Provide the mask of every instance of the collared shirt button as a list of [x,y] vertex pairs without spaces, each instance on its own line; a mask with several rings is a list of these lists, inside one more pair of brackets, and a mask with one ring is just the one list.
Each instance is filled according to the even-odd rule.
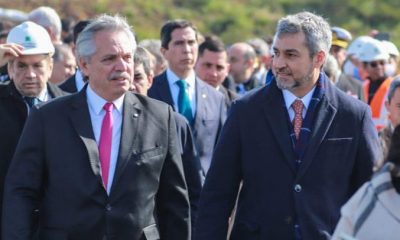
[[302,190],[302,188],[300,184],[296,184],[294,187],[294,190],[297,192],[301,192]]

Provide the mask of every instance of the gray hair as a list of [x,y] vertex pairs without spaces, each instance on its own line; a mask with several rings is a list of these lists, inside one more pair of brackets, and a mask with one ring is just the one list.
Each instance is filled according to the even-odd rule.
[[260,38],[252,38],[254,39],[250,39],[246,42],[249,44],[253,47],[258,57],[259,56],[266,56],[270,55],[271,52],[269,46],[267,42]]
[[166,62],[166,61],[160,50],[161,46],[161,40],[155,39],[145,39],[140,42],[139,41],[139,46],[146,48],[155,58],[157,62],[157,64],[162,65]]
[[136,42],[133,30],[126,21],[125,19],[118,15],[112,16],[104,14],[99,16],[91,21],[91,23],[85,27],[83,31],[79,35],[76,44],[76,54],[79,58],[83,58],[89,62],[92,56],[96,51],[96,45],[94,41],[95,34],[101,31],[124,32],[128,37],[133,45],[133,49],[136,50]]
[[31,11],[28,16],[28,20],[32,21],[44,27],[44,28],[48,28],[52,30],[55,34],[57,39],[55,40],[60,40],[61,36],[62,26],[60,18],[58,14],[53,8],[45,6],[41,6]]
[[143,66],[144,71],[147,75],[152,74],[151,61],[151,53],[143,47],[139,46],[138,46],[135,53],[134,58],[134,62],[135,66],[138,65],[142,64]]
[[322,17],[309,12],[301,12],[294,15],[289,15],[279,20],[276,30],[275,38],[280,37],[285,34],[294,34],[298,33],[303,32],[305,36],[305,43],[310,52],[310,57],[314,57],[319,51],[324,51],[327,57],[331,46],[332,38],[332,34],[330,26],[328,22]]
[[391,83],[388,91],[388,97],[387,97],[389,102],[391,101],[397,88],[399,88],[400,86],[400,76],[398,76],[394,78]]

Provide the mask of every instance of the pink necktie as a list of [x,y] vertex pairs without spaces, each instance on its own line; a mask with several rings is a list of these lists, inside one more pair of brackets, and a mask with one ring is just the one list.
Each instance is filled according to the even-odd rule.
[[296,139],[299,139],[299,136],[302,124],[303,119],[302,116],[303,107],[304,107],[303,103],[300,99],[296,99],[292,104],[292,107],[295,113],[295,115],[293,121],[293,125],[295,136],[296,134]]
[[108,180],[108,176],[110,163],[110,159],[112,143],[112,137],[113,119],[112,117],[113,103],[106,103],[103,107],[103,108],[106,112],[106,113],[103,119],[100,136],[99,147],[99,153],[101,168],[103,184],[106,190],[107,188]]

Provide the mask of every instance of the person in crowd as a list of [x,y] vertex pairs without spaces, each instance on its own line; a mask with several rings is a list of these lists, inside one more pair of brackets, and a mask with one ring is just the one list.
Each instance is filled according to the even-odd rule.
[[229,71],[229,66],[228,59],[224,44],[218,37],[214,36],[205,37],[205,41],[199,45],[199,49],[198,58],[196,62],[195,69],[196,74],[199,78],[212,86],[224,95],[225,103],[228,110],[232,103],[239,96],[234,92],[222,85],[222,84],[228,75]]
[[168,69],[161,74],[155,77],[153,84],[148,93],[150,97],[160,100],[170,105],[187,119],[192,129],[196,150],[200,159],[201,165],[205,175],[210,167],[212,153],[218,137],[226,118],[226,109],[223,95],[197,77],[194,70],[194,66],[197,59],[198,52],[197,31],[196,27],[190,22],[186,20],[170,20],[165,23],[161,29],[161,51],[168,63]]
[[256,60],[257,62],[257,57],[255,51],[253,47],[247,43],[241,42],[236,43],[229,47],[227,51],[230,68],[229,74],[230,74],[234,81],[236,86],[236,91],[239,95],[243,95],[247,92],[259,86],[259,83],[257,79],[254,75]]
[[139,46],[145,47],[155,58],[154,67],[153,65],[154,76],[158,76],[166,70],[168,64],[166,60],[162,54],[160,48],[161,50],[161,41],[158,39],[146,39],[140,42],[139,41]]
[[[194,142],[192,132],[189,124],[185,118],[180,114],[175,111],[173,115],[176,123],[178,138],[179,139],[178,143],[180,152],[182,159],[184,172],[189,194],[191,218],[192,230],[195,223],[202,184],[202,171],[199,159],[195,150]],[[134,58],[134,76],[133,83],[130,91],[147,96],[147,93],[153,82],[154,73],[151,67],[151,53],[143,47],[138,46],[136,50]]]
[[354,40],[350,43],[347,49],[347,56],[344,62],[342,67],[342,71],[347,75],[350,76],[355,79],[361,81],[367,80],[368,74],[365,70],[362,61],[359,60],[359,54],[363,51],[363,47],[365,43],[375,40],[372,37],[368,36],[359,36]]
[[393,79],[390,85],[385,103],[386,108],[388,113],[388,120],[384,128],[379,131],[379,135],[381,143],[383,153],[383,157],[380,161],[375,164],[375,169],[379,169],[384,163],[384,161],[381,161],[386,159],[390,145],[390,143],[394,130],[400,123],[400,76]]
[[70,46],[65,44],[61,44],[63,45],[55,45],[55,51],[53,55],[53,69],[52,74],[50,80],[51,83],[58,85],[62,83],[67,79],[75,74],[76,66],[75,56],[74,55]]
[[[66,92],[70,93],[74,93],[79,91],[83,89],[87,81],[87,79],[83,74],[79,67],[80,66],[75,70],[75,74],[74,74],[65,80],[60,86],[61,89]],[[73,45],[74,47],[72,49],[75,56],[76,62],[78,63],[79,56],[75,55],[78,53],[75,50],[76,41],[77,41],[79,35],[83,30],[86,26],[90,24],[91,20],[84,20],[77,22],[73,29]]]
[[373,162],[379,159],[381,153],[377,133],[372,121],[368,105],[349,96],[332,85],[321,69],[329,53],[332,38],[329,24],[320,16],[307,12],[302,12],[279,19],[272,47],[274,55],[272,66],[274,76],[270,84],[253,91],[234,102],[214,152],[211,166],[201,193],[198,216],[194,238],[200,240],[226,239],[229,219],[237,198],[237,209],[230,239],[323,239],[332,233],[340,216],[340,208],[362,184],[371,177]]
[[52,56],[54,49],[49,36],[44,28],[30,21],[26,21],[16,27],[12,28],[7,38],[7,43],[0,47],[0,64],[7,64],[8,70],[11,80],[8,84],[0,85],[0,123],[2,127],[0,129],[0,196],[0,203],[2,203],[5,178],[12,158],[21,135],[24,125],[33,105],[41,103],[57,97],[65,95],[59,88],[48,82],[52,72],[53,67]]
[[76,46],[79,57],[81,69],[89,79],[87,87],[78,93],[58,99],[33,110],[27,121],[14,156],[6,179],[3,210],[3,240],[20,239],[30,239],[35,222],[31,215],[35,208],[39,208],[38,239],[155,239],[186,240],[190,239],[190,222],[189,203],[180,154],[178,150],[175,124],[170,107],[157,101],[129,92],[133,76],[133,60],[136,43],[132,29],[122,17],[101,15],[85,28],[78,37]]
[[28,20],[36,23],[41,26],[45,28],[50,36],[51,40],[54,45],[62,44],[61,33],[62,31],[61,20],[58,14],[53,8],[46,6],[41,6],[31,11],[28,15]]
[[348,46],[350,41],[352,40],[352,36],[346,29],[338,27],[332,27],[332,44],[330,49],[330,53],[336,60],[338,64],[335,76],[333,80],[338,88],[350,95],[359,99],[360,100],[365,101],[364,93],[363,88],[362,82],[345,73],[342,71],[343,65],[347,57],[347,50],[346,50]]
[[257,63],[253,74],[255,78],[259,79],[258,80],[259,86],[265,85],[267,73],[270,68],[272,59],[271,50],[269,46],[263,39],[259,38],[248,39],[247,43],[251,45],[255,51],[257,58]]
[[384,40],[382,40],[382,42],[389,54],[389,59],[385,67],[385,71],[387,76],[392,77],[394,77],[398,75],[398,71],[399,57],[400,54],[398,49],[396,45],[392,42]]
[[368,73],[368,77],[364,85],[364,93],[366,101],[370,105],[372,113],[372,117],[375,125],[378,131],[382,129],[386,125],[388,115],[387,110],[385,107],[385,103],[392,78],[387,76],[385,71],[385,67],[387,62],[389,58],[389,54],[384,46],[381,41],[373,39],[365,43],[360,51],[358,58],[362,62],[364,70]]
[[372,179],[364,184],[341,209],[341,218],[333,234],[332,240],[352,240],[356,239],[369,240],[381,239],[390,240],[398,239],[400,234],[400,224],[399,220],[400,216],[400,126],[397,126],[394,130],[393,134],[391,138],[391,143],[385,163],[379,171],[375,173]]

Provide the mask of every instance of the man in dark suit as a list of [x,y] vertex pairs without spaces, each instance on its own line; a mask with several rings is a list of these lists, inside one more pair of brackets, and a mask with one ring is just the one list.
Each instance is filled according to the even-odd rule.
[[[190,203],[191,221],[193,227],[197,215],[198,203],[202,186],[202,169],[195,148],[191,128],[185,117],[175,111],[173,115],[176,123],[179,149],[182,158],[184,173],[188,189],[189,199]],[[152,84],[154,75],[151,66],[151,53],[144,48],[139,46],[136,50],[134,58],[134,77],[131,89],[134,92],[147,96],[148,91]]]
[[217,91],[221,92],[224,96],[224,98],[227,109],[229,109],[232,103],[238,96],[235,92],[227,88],[222,84],[228,75],[229,71],[229,66],[228,59],[224,44],[218,37],[214,36],[210,36],[205,38],[204,42],[199,45],[199,49],[198,58],[195,67],[195,71],[198,77],[202,80],[214,87]]
[[183,20],[172,20],[164,24],[161,30],[161,39],[162,45],[161,50],[168,63],[168,69],[160,75],[155,77],[153,84],[148,93],[148,96],[162,101],[172,106],[174,110],[184,115],[188,120],[191,125],[195,142],[196,149],[205,175],[209,168],[211,160],[211,156],[219,134],[226,117],[226,109],[223,96],[210,86],[197,78],[193,69],[198,53],[197,30],[189,21]]
[[48,82],[52,72],[53,64],[51,56],[54,52],[54,48],[47,32],[44,28],[31,22],[26,22],[13,28],[9,33],[6,44],[2,45],[1,61],[0,65],[8,62],[7,67],[11,80],[8,84],[0,85],[0,127],[0,167],[0,207],[3,197],[4,181],[13,155],[15,150],[26,120],[33,104],[38,104],[66,94],[57,87]]
[[[380,157],[379,143],[368,106],[335,88],[320,70],[329,52],[331,34],[329,25],[323,18],[308,12],[302,12],[279,20],[273,44],[274,57],[272,67],[275,76],[270,84],[252,92],[235,102],[223,129],[214,153],[211,167],[201,194],[195,239],[200,240],[226,239],[229,218],[238,195],[237,211],[230,239],[324,239],[332,233],[340,216],[340,208],[349,198],[372,174],[372,163]],[[238,194],[240,182],[243,186]]]
[[[68,78],[59,86],[62,90],[66,92],[73,93],[80,91],[84,86],[87,80],[85,76],[84,76],[79,68],[77,68],[75,72],[75,74]],[[75,55],[75,49],[76,41],[80,33],[90,22],[90,20],[82,20],[77,23],[74,27],[73,32],[73,42],[74,44],[73,51]],[[78,62],[78,56],[75,56],[75,57]]]
[[133,33],[125,20],[117,16],[102,15],[94,20],[81,34],[77,41],[77,52],[79,53],[82,70],[89,78],[89,85],[78,93],[58,99],[33,110],[26,124],[7,176],[3,208],[3,239],[30,239],[34,222],[31,216],[33,210],[38,208],[40,217],[38,224],[39,239],[120,239],[190,239],[190,223],[189,204],[180,155],[177,146],[176,130],[171,108],[164,104],[145,97],[128,92],[133,76],[133,55],[136,45]]

